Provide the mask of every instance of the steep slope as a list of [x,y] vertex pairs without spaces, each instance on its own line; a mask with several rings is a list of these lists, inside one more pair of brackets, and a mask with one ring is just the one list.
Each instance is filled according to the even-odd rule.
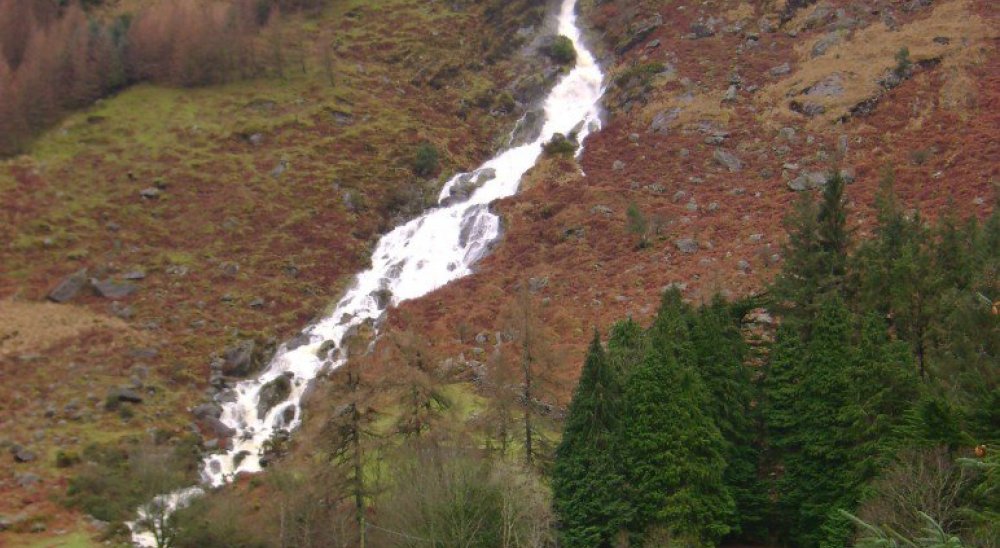
[[[365,267],[370,247],[382,232],[434,202],[442,183],[455,171],[474,165],[496,149],[558,68],[535,50],[544,31],[542,2],[454,2],[443,5],[405,0],[332,2],[326,10],[287,17],[260,50],[287,56],[286,75],[199,89],[173,89],[144,85],[127,90],[69,118],[36,141],[29,154],[0,163],[0,329],[0,422],[6,463],[0,482],[4,534],[17,544],[78,527],[95,530],[58,506],[89,445],[126,450],[151,432],[175,445],[212,447],[218,434],[211,421],[194,423],[190,410],[223,385],[223,376],[247,375],[266,361],[278,341],[289,339],[334,300],[353,273]],[[505,24],[524,29],[519,44],[500,39],[494,20],[501,11]],[[142,2],[105,3],[112,14],[140,7]],[[73,304],[42,305],[46,297]]]
[[[404,304],[395,316],[400,327],[432,334],[443,355],[471,355],[476,344],[460,343],[459,327],[473,333],[498,331],[497,314],[525,282],[532,286],[545,320],[566,346],[561,397],[569,396],[589,330],[628,315],[644,322],[652,314],[662,288],[675,283],[689,300],[700,301],[718,292],[738,297],[759,291],[782,262],[783,220],[800,189],[814,188],[827,170],[840,169],[853,180],[847,191],[859,223],[857,236],[864,239],[879,183],[890,169],[903,202],[933,217],[948,207],[963,215],[986,216],[995,206],[999,149],[993,134],[997,126],[998,70],[996,15],[987,3],[959,0],[938,2],[818,2],[797,10],[777,3],[602,2],[587,9],[596,39],[606,46],[612,77],[606,98],[609,124],[587,141],[579,175],[572,162],[556,158],[530,175],[526,191],[498,205],[508,229],[495,254],[483,261],[479,272],[422,300]],[[648,221],[650,246],[640,247],[640,236],[629,231],[628,210],[633,202]]]

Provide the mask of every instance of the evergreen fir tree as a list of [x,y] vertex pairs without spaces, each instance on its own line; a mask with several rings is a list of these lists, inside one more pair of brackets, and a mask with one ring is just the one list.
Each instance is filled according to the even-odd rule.
[[813,335],[806,345],[804,355],[791,366],[798,371],[799,384],[791,395],[799,400],[792,406],[795,416],[791,418],[790,440],[795,450],[783,455],[785,471],[778,483],[780,510],[792,517],[789,534],[792,544],[807,547],[843,544],[847,538],[830,538],[832,534],[841,537],[850,530],[842,526],[831,531],[831,526],[843,520],[837,509],[853,510],[859,495],[852,490],[853,455],[850,424],[852,399],[848,371],[852,360],[848,313],[839,298],[834,297],[824,302],[810,330]]
[[671,538],[702,544],[715,544],[728,533],[734,517],[735,506],[722,477],[727,466],[723,457],[723,438],[709,416],[703,412],[707,399],[707,394],[697,374],[689,367],[679,364],[675,358],[653,346],[626,382],[623,410],[622,445],[632,508],[628,530],[640,538],[651,528],[669,531]]
[[755,395],[748,368],[744,363],[747,349],[739,328],[740,315],[734,315],[734,308],[717,296],[709,306],[702,307],[695,316],[691,334],[692,342],[697,361],[697,371],[708,391],[709,399],[705,409],[719,429],[723,439],[723,454],[726,462],[725,481],[733,496],[737,506],[737,519],[730,534],[763,539],[764,516],[768,502],[763,484],[758,480],[759,448],[757,444],[757,423],[752,405]]
[[838,173],[827,179],[821,202],[818,208],[811,194],[804,194],[798,203],[794,213],[785,222],[790,238],[784,249],[785,267],[772,288],[779,306],[785,310],[787,319],[804,320],[812,317],[825,297],[834,293],[841,295],[846,293],[846,279],[847,253],[850,243],[850,233],[846,223],[846,201],[844,197],[844,180]]
[[692,312],[689,306],[683,302],[680,292],[675,287],[664,292],[658,312],[650,331],[650,345],[663,355],[674,358],[680,364],[690,366],[695,363],[694,349],[691,342],[690,327]]
[[643,359],[648,342],[645,332],[639,324],[630,318],[626,320],[616,322],[611,328],[607,347],[607,358],[611,367],[619,379],[623,379],[627,377],[635,366]]
[[563,545],[569,547],[593,547],[610,546],[613,538],[623,529],[627,509],[621,500],[624,486],[616,444],[619,420],[621,391],[620,385],[595,332],[581,375],[566,417],[562,440],[557,449],[552,474],[553,504],[561,523],[561,536]]

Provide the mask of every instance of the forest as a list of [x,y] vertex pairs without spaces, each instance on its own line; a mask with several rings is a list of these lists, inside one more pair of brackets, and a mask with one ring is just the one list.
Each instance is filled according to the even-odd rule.
[[[677,291],[666,292],[654,324],[645,329],[628,319],[614,325],[605,347],[595,333],[556,453],[550,479],[564,546],[707,546],[731,541],[776,543],[788,546],[996,546],[1000,541],[997,442],[1000,432],[1000,392],[997,362],[1000,339],[997,305],[988,297],[998,295],[1000,217],[995,212],[982,226],[974,218],[962,224],[947,215],[932,225],[895,202],[888,172],[879,199],[879,223],[871,237],[860,243],[851,231],[842,178],[829,178],[819,204],[806,196],[790,220],[785,269],[766,295],[732,303],[719,299],[696,308],[682,301]],[[770,342],[752,345],[741,332],[741,318],[765,301],[780,320]]]
[[137,12],[107,18],[93,13],[103,2],[58,2],[54,0],[1,0],[0,5],[0,121],[0,157],[24,151],[34,136],[58,122],[64,115],[136,83],[145,82],[184,87],[211,85],[267,75],[279,75],[305,55],[301,48],[292,52],[281,34],[281,12],[316,9],[326,4],[326,0],[234,0],[223,2],[159,1],[146,4]]

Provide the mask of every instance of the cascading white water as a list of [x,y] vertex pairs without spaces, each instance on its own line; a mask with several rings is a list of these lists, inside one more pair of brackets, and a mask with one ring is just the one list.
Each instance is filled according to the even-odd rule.
[[[301,421],[300,400],[312,380],[323,371],[344,364],[347,352],[335,351],[333,359],[317,356],[325,341],[333,341],[339,348],[347,333],[367,322],[377,322],[391,305],[419,297],[467,274],[499,236],[500,219],[487,208],[492,201],[515,194],[524,173],[534,166],[546,143],[557,133],[568,134],[575,131],[580,142],[600,124],[598,103],[602,93],[603,77],[595,58],[584,45],[575,14],[576,0],[563,0],[558,19],[558,32],[571,40],[577,51],[576,66],[557,83],[544,102],[544,125],[536,141],[504,151],[471,173],[457,175],[444,186],[439,197],[439,205],[382,237],[372,257],[372,268],[357,275],[355,282],[330,315],[304,331],[310,342],[290,348],[283,344],[264,372],[254,379],[240,382],[232,389],[236,399],[222,405],[221,421],[237,431],[227,452],[206,457],[203,472],[204,482],[213,488],[229,481],[237,474],[258,472],[262,468],[258,457],[266,441],[279,431],[297,429]],[[261,391],[281,377],[287,378],[290,389],[287,398],[270,408],[259,407]],[[148,506],[179,507],[203,492],[197,487],[155,498]],[[133,541],[140,546],[156,546],[153,534],[133,525]],[[467,183],[482,184],[460,202],[453,190]],[[146,514],[145,507],[139,509],[140,519]]]

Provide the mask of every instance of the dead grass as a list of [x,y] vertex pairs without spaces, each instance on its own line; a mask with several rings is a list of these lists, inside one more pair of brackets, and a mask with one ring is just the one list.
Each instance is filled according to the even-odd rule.
[[[955,76],[943,94],[950,108],[957,109],[974,102],[972,80],[962,76],[967,67],[981,63],[981,49],[1000,34],[973,11],[968,0],[954,0],[936,6],[928,16],[903,26],[894,32],[881,23],[873,24],[856,32],[851,39],[831,47],[823,56],[812,59],[810,50],[815,40],[806,40],[796,47],[799,62],[793,65],[793,72],[776,83],[766,86],[757,96],[757,102],[766,112],[766,117],[798,117],[789,108],[789,99],[800,95],[804,90],[834,73],[840,74],[845,92],[840,96],[808,98],[812,102],[825,106],[826,112],[809,123],[813,128],[835,121],[848,113],[850,108],[880,92],[879,78],[897,65],[896,54],[905,47],[913,63],[934,59],[941,59],[941,69]],[[944,44],[933,41],[935,37],[947,37],[950,43]]]
[[0,301],[0,359],[28,352],[37,353],[66,340],[95,329],[110,329],[129,336],[140,336],[121,320],[96,314],[86,309],[68,305],[59,305],[51,303]]

